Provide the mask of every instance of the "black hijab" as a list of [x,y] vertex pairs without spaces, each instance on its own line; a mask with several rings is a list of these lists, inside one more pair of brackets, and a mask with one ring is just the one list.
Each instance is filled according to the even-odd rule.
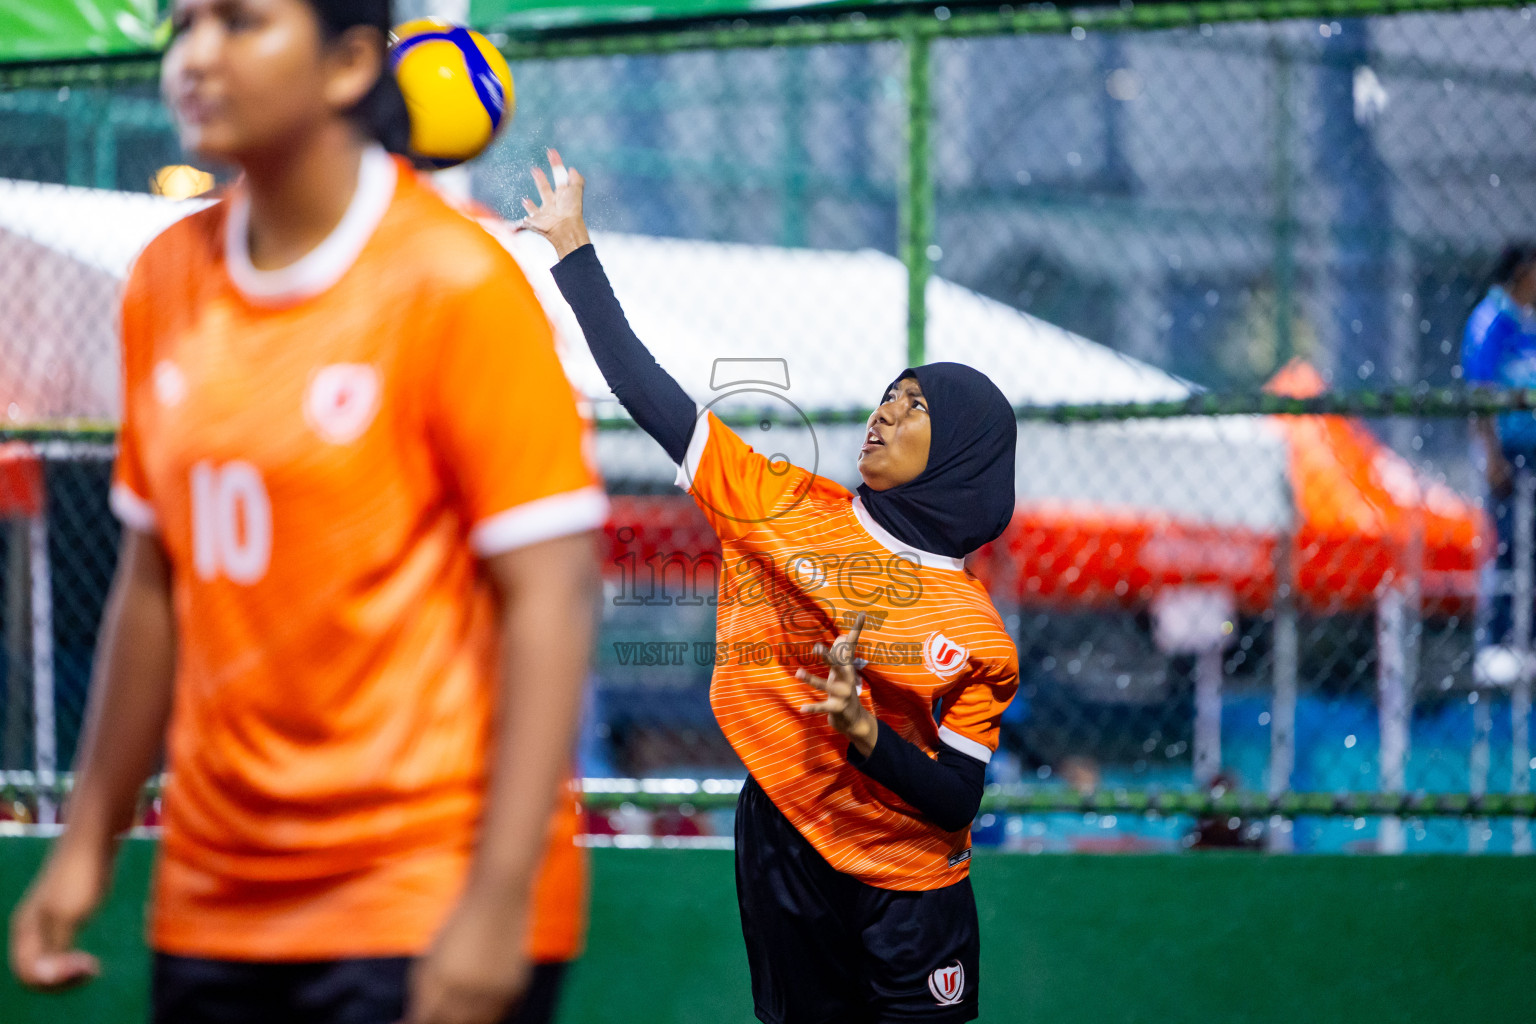
[[904,370],[897,379],[916,378],[927,401],[932,431],[927,468],[912,481],[879,492],[862,483],[857,490],[872,518],[898,539],[921,550],[960,558],[1000,536],[1011,519],[1015,502],[1014,476],[1017,426],[1012,408],[1000,389],[983,373],[959,363],[941,362]]

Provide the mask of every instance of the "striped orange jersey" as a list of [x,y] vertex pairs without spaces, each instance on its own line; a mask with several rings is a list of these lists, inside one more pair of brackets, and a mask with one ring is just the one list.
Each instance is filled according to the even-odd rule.
[[1000,717],[1017,689],[1017,651],[983,586],[958,559],[916,550],[896,539],[871,519],[858,498],[836,483],[757,453],[712,413],[698,420],[679,477],[720,536],[722,548],[712,706],[725,735],[770,799],[835,869],[887,890],[923,890],[946,886],[967,877],[970,829],[948,834],[846,761],[847,742],[822,715],[804,715],[798,708],[824,698],[793,675],[800,667],[825,676],[825,666],[811,648],[848,630],[861,612],[868,613],[856,656],[864,660],[862,700],[869,711],[934,757],[941,743],[985,762],[997,746]]
[[241,959],[305,959],[417,953],[429,942],[462,885],[484,796],[496,683],[493,596],[475,560],[603,524],[607,499],[582,450],[583,428],[543,312],[512,258],[486,233],[453,211],[404,164],[373,148],[364,157],[354,198],[333,235],[290,268],[259,272],[248,259],[246,201],[241,192],[172,226],[147,247],[129,278],[122,311],[126,402],[111,504],[125,525],[157,535],[172,567],[178,643],[162,851],[151,924],[154,947],[172,953]]

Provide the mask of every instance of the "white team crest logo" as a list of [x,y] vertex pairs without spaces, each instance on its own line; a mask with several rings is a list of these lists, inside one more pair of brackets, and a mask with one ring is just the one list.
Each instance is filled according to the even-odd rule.
[[969,651],[951,640],[938,631],[929,636],[923,647],[924,662],[929,671],[942,679],[947,679],[958,673],[966,665],[969,655]]
[[333,444],[347,444],[359,438],[373,421],[379,406],[381,386],[380,376],[376,368],[367,364],[334,364],[320,369],[312,375],[304,401],[305,418],[312,429],[324,440]]
[[938,1005],[957,1005],[963,998],[965,981],[963,965],[956,959],[946,966],[935,969],[928,977],[928,986]]

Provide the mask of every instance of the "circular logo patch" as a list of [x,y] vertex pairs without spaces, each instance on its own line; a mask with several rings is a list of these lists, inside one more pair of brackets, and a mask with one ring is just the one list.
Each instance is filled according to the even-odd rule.
[[954,676],[966,665],[969,654],[967,649],[957,644],[938,631],[928,637],[923,647],[924,663],[930,672],[942,679],[948,679]]
[[318,436],[331,444],[347,444],[358,439],[373,421],[379,407],[381,387],[380,375],[376,368],[367,364],[335,364],[318,369],[312,376],[304,402],[305,419]]

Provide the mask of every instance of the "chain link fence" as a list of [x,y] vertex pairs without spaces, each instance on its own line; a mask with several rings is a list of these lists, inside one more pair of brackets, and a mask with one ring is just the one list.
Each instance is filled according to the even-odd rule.
[[[953,358],[988,371],[1020,410],[1019,510],[1009,534],[973,559],[1020,645],[1022,689],[1008,713],[977,840],[1023,849],[1158,849],[1193,844],[1305,849],[1528,849],[1531,572],[1496,568],[1497,536],[1471,437],[1479,415],[1532,405],[1522,392],[1476,392],[1459,385],[1461,332],[1503,245],[1536,235],[1536,8],[1322,3],[1313,10],[1232,4],[960,9],[715,25],[671,33],[501,39],[517,77],[518,113],[509,133],[452,186],[509,218],[531,188],[527,171],[552,144],[589,178],[588,220],[637,331],[692,394],[823,476],[851,482],[864,413],[902,365]],[[45,785],[71,761],[117,535],[104,501],[116,407],[115,300],[136,249],[199,200],[171,201],[180,154],[147,59],[110,63],[0,68],[0,500],[5,646],[1,756],[13,818],[50,814]],[[715,613],[695,571],[716,545],[658,449],[623,419],[549,278],[547,245],[504,235],[552,310],[567,368],[603,427],[598,446],[614,502],[604,622],[581,757],[604,834],[723,835],[739,768],[707,705]],[[720,359],[781,359],[787,386],[770,395],[722,373]],[[1505,536],[1530,566],[1531,485],[1521,484]],[[1515,595],[1515,632],[1489,630],[1494,595]]]

